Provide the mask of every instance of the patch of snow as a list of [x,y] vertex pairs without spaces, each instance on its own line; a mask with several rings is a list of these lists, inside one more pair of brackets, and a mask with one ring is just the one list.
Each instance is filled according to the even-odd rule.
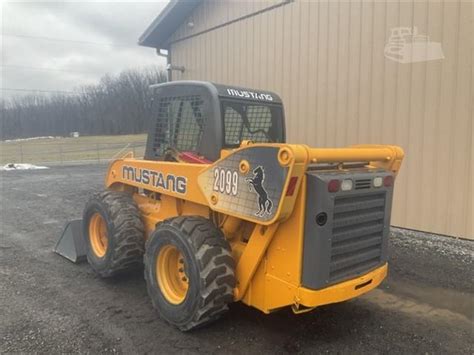
[[424,232],[406,229],[391,226],[391,237],[390,242],[399,248],[416,249],[418,253],[422,253],[431,254],[435,252],[443,257],[455,259],[465,264],[470,265],[474,264],[474,241]]
[[0,167],[0,171],[4,171],[21,170],[32,170],[49,169],[48,167],[42,166],[38,166],[31,164],[23,163],[19,164],[15,163],[11,163],[7,164],[2,167]]
[[8,143],[14,142],[29,141],[33,140],[50,139],[54,139],[57,137],[49,136],[40,136],[38,137],[22,138],[18,139],[6,140],[3,142]]

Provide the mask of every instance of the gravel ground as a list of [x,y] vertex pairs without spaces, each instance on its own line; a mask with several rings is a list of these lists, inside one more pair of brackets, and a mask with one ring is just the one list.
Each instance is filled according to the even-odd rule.
[[473,242],[396,229],[392,233],[389,277],[379,288],[357,299],[338,304],[321,307],[309,313],[297,315],[285,310],[266,315],[240,304],[234,304],[223,319],[204,329],[183,334],[158,319],[148,298],[142,275],[138,274],[107,281],[99,279],[86,264],[75,265],[51,252],[66,221],[81,216],[84,204],[89,195],[102,188],[105,165],[57,167],[48,170],[0,172],[1,193],[0,198],[0,352],[41,352],[144,353],[148,352],[211,353],[283,353],[292,352],[313,353],[317,352],[344,353],[473,353]]

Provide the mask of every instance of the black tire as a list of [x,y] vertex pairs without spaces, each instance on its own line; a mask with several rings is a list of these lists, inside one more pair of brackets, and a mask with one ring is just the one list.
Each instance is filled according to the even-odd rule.
[[[83,234],[86,239],[87,247],[87,258],[89,263],[96,273],[104,278],[110,277],[138,269],[143,268],[144,240],[144,225],[140,218],[140,213],[136,204],[130,195],[123,192],[109,191],[105,191],[93,195],[86,204],[83,214]],[[101,256],[96,255],[92,247],[89,232],[89,226],[91,219],[95,214],[100,214],[106,226],[108,243],[105,251],[105,255]]]
[[[182,216],[166,220],[159,224],[147,242],[144,260],[145,266],[145,278],[149,295],[155,308],[158,312],[161,318],[183,331],[188,331],[200,327],[217,319],[228,310],[228,304],[233,302],[233,289],[235,285],[234,264],[229,244],[225,239],[221,231],[208,219],[196,216]],[[161,249],[170,245],[178,249],[184,260],[184,267],[188,283],[188,287],[183,301],[177,305],[168,301],[161,289],[157,279],[156,264]]]

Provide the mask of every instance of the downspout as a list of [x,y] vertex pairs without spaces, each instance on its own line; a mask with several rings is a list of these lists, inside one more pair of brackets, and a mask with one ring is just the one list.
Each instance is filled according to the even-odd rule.
[[156,51],[157,55],[162,57],[166,58],[167,63],[166,67],[167,73],[167,82],[171,82],[172,80],[171,60],[171,52],[169,49],[157,48],[156,47]]
[[[167,72],[167,82],[171,82],[172,80],[172,71],[175,70],[179,71],[184,74],[185,68],[184,66],[173,66],[171,63],[171,50],[169,49],[158,48],[157,47],[156,52],[158,56],[165,57],[167,60],[167,64],[166,68]],[[164,50],[165,51],[167,52],[165,54]]]

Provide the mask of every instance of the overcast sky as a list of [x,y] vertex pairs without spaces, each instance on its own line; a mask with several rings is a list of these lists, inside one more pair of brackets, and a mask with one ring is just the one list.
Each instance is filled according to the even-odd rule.
[[[166,4],[166,1],[143,1],[139,2],[111,1],[58,1],[54,2],[32,1],[12,1],[0,0],[2,7],[2,26],[1,59],[2,88],[33,90],[70,91],[81,85],[94,83],[106,73],[116,73],[128,68],[136,68],[154,65],[165,66],[165,59],[156,55],[155,49],[137,46],[138,38]],[[23,92],[1,90],[4,97],[21,94]]]

